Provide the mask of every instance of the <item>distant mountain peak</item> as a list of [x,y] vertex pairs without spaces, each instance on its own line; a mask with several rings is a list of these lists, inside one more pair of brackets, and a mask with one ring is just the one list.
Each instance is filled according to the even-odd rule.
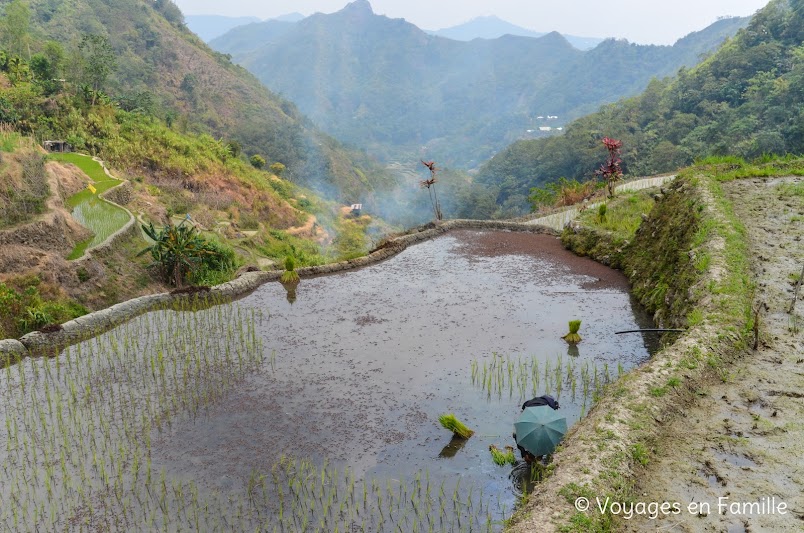
[[356,13],[373,15],[374,13],[371,5],[368,0],[355,0],[344,7],[341,11],[345,13]]
[[566,36],[556,31],[551,31],[538,38],[540,40],[544,43],[549,43],[554,46],[564,47],[570,49],[574,48],[573,44],[569,40]]
[[483,16],[479,16],[475,17],[469,21],[467,22],[480,21],[498,21],[507,22],[500,18],[495,15],[487,15]]

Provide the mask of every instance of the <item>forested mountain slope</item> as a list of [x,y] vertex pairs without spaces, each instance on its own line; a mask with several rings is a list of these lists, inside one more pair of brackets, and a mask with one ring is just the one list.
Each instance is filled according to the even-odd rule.
[[704,53],[745,24],[743,19],[722,20],[695,37],[680,40],[675,46],[642,46],[609,39],[590,52],[581,52],[555,31],[540,38],[504,36],[497,39],[462,42],[431,35],[404,20],[375,15],[368,1],[356,0],[337,13],[312,15],[288,28],[272,23],[255,24],[235,29],[211,43],[219,51],[230,54],[273,90],[295,102],[315,123],[334,136],[392,160],[421,155],[454,167],[475,168],[504,146],[520,138],[547,135],[538,128],[558,126],[605,103],[642,90],[652,77],[672,74],[682,65],[694,65]]
[[590,177],[606,155],[600,141],[603,135],[623,140],[623,169],[630,175],[644,175],[671,171],[706,156],[734,156],[754,158],[767,154],[803,153],[804,147],[804,4],[801,0],[774,0],[752,18],[748,26],[696,68],[683,70],[673,79],[652,82],[641,95],[608,106],[569,125],[564,135],[542,140],[517,142],[499,154],[481,169],[478,181],[495,190],[498,202],[504,202],[515,195],[521,205],[530,188],[561,177],[574,178]]

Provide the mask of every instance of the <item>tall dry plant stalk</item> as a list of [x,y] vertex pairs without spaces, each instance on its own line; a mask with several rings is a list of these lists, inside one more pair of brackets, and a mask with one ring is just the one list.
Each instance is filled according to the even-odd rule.
[[424,162],[426,161],[421,160],[422,164],[430,170],[430,179],[420,181],[420,186],[423,188],[427,188],[429,193],[435,216],[438,221],[442,220],[443,216],[441,210],[435,186],[436,181],[437,183],[436,174],[438,170],[434,161]]

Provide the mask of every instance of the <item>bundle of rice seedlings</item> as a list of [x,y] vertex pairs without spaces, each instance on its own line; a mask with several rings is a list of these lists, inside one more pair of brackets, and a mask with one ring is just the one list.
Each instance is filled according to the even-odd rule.
[[577,343],[582,340],[578,332],[580,328],[581,324],[581,320],[574,320],[569,322],[569,333],[562,338],[569,343]]
[[446,415],[441,415],[439,418],[440,423],[444,428],[449,430],[461,438],[469,439],[475,432],[467,427],[456,418],[453,413]]
[[284,263],[285,268],[285,272],[280,276],[280,282],[285,283],[289,283],[298,282],[300,278],[299,277],[298,273],[295,272],[295,262],[292,256],[286,256]]
[[494,462],[499,466],[504,466],[507,464],[513,465],[516,464],[516,458],[514,454],[513,446],[505,446],[505,452],[502,451],[494,445],[491,445],[489,448]]

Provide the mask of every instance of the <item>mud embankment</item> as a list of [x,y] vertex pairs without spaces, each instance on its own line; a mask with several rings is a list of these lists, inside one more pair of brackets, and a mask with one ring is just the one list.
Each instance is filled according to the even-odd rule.
[[527,505],[516,515],[509,531],[532,532],[609,530],[618,519],[610,512],[600,512],[596,501],[634,502],[634,483],[641,468],[651,460],[656,444],[664,435],[665,425],[683,414],[685,406],[693,402],[700,384],[708,380],[713,372],[728,366],[743,345],[750,328],[750,283],[743,230],[718,192],[719,185],[709,176],[685,174],[669,186],[631,242],[617,242],[609,235],[582,228],[565,230],[563,238],[565,245],[581,254],[603,260],[623,270],[632,282],[633,292],[662,326],[689,328],[674,343],[654,356],[650,362],[613,383],[587,417],[575,425],[554,457],[550,476],[536,488]]

